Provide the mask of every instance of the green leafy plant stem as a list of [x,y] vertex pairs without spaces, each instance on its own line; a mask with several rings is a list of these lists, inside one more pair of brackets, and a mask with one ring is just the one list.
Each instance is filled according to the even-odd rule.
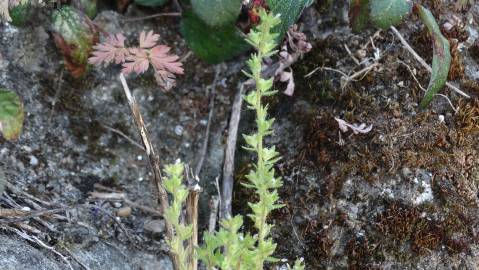
[[187,188],[182,184],[183,180],[183,176],[184,164],[180,162],[176,162],[175,164],[167,165],[165,168],[165,172],[167,176],[163,184],[166,191],[171,194],[173,199],[171,204],[164,214],[164,218],[172,225],[174,232],[171,238],[167,240],[173,254],[177,257],[179,269],[175,270],[188,270],[188,252],[183,243],[190,238],[193,232],[191,225],[185,225],[180,222],[180,216],[182,211],[182,207],[186,200],[189,192]]
[[244,135],[247,145],[246,149],[256,153],[257,155],[257,161],[253,170],[249,173],[247,177],[250,182],[244,185],[254,189],[258,196],[258,202],[249,204],[253,212],[250,216],[254,222],[255,226],[258,231],[257,238],[258,244],[255,253],[255,269],[263,269],[264,262],[270,258],[276,248],[276,244],[269,237],[271,225],[267,223],[267,218],[271,211],[281,206],[276,204],[278,197],[276,189],[280,187],[281,183],[280,179],[275,178],[273,166],[278,159],[278,154],[273,147],[269,148],[264,146],[264,138],[272,133],[272,126],[274,119],[267,119],[267,106],[262,104],[262,98],[276,93],[271,90],[273,83],[272,78],[266,79],[262,78],[262,62],[264,58],[275,53],[276,42],[277,34],[271,32],[274,27],[280,23],[279,17],[266,14],[264,10],[260,11],[261,22],[256,29],[251,32],[248,37],[248,42],[257,49],[257,53],[252,55],[248,63],[251,73],[247,75],[255,80],[256,85],[256,89],[248,94],[245,99],[251,109],[255,110],[256,114],[257,133],[250,135]]

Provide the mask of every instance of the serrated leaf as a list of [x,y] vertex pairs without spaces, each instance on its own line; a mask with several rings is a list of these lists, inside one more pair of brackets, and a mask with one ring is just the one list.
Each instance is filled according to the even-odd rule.
[[0,89],[0,133],[5,139],[9,140],[13,140],[17,139],[21,131],[23,124],[24,116],[23,105],[18,96],[14,92],[4,89]]
[[235,56],[248,50],[251,48],[249,44],[245,42],[241,35],[239,30],[233,24],[224,26],[217,28],[212,28],[205,23],[196,15],[190,12],[186,12],[182,18],[181,31],[190,49],[200,58],[211,64],[218,63],[230,59]]
[[34,7],[32,7],[31,3],[27,2],[20,2],[19,4],[13,7],[10,7],[10,11],[11,23],[16,26],[23,26],[28,20],[31,16],[34,9]]
[[309,6],[313,2],[310,0],[267,0],[268,7],[269,7],[271,12],[275,15],[280,14],[281,23],[271,31],[279,34],[279,39],[281,39],[288,30],[290,26],[296,23],[305,7]]
[[196,0],[191,2],[194,13],[200,18],[208,25],[213,27],[217,27],[221,26],[235,22],[241,10],[242,2],[241,0]]
[[427,27],[433,40],[433,51],[432,72],[427,91],[420,105],[423,108],[427,107],[434,97],[434,95],[440,91],[446,83],[450,67],[451,62],[450,45],[448,40],[443,36],[437,23],[432,13],[421,5],[416,5],[415,10],[419,15],[420,18]]
[[391,26],[399,24],[403,19],[406,16],[411,12],[412,8],[412,2],[409,0],[370,0],[370,18],[372,23],[377,27],[385,29],[389,28]]
[[354,32],[359,32],[365,29],[369,22],[369,16],[370,18],[369,9],[369,4],[370,0],[351,0],[350,3],[349,14],[350,26]]
[[167,3],[169,1],[167,0],[135,0],[135,3],[139,5],[151,7],[156,7],[161,6]]
[[89,18],[82,12],[70,6],[65,6],[60,9],[56,10],[52,13],[52,30],[55,43],[60,50],[61,50],[64,57],[66,67],[74,77],[79,78],[86,72],[88,59],[89,55],[92,50],[93,44],[98,43],[99,35],[97,28]]

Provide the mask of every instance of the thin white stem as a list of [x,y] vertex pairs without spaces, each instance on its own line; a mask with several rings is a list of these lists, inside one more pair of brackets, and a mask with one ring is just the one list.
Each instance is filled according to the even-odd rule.
[[[417,54],[400,33],[394,26],[389,27],[393,32],[399,39],[405,48],[405,49],[409,51],[424,68],[430,73],[432,73],[432,69],[425,61],[422,57]],[[466,93],[459,89],[459,88],[448,82],[446,82],[446,86],[447,86],[454,91],[459,94],[467,98],[471,97]]]

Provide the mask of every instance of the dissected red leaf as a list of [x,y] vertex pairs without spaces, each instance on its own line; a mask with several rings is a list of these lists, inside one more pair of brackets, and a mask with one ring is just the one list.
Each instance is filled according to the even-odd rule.
[[95,51],[92,54],[93,56],[89,58],[88,63],[95,65],[100,65],[102,64],[107,65],[113,63],[120,64],[126,61],[126,57],[130,54],[124,44],[125,38],[121,33],[118,34],[109,36],[104,43],[99,43],[93,47]]
[[156,45],[160,37],[160,35],[156,34],[155,35],[153,31],[149,31],[148,33],[145,33],[143,30],[140,34],[139,39],[139,47],[142,48],[147,49],[152,47]]
[[94,65],[109,64],[113,62],[117,64],[122,64],[122,73],[126,75],[132,73],[141,74],[147,71],[150,65],[153,67],[156,81],[162,87],[167,90],[171,89],[175,84],[175,74],[183,74],[184,70],[178,56],[170,53],[170,47],[157,44],[160,36],[152,31],[147,32],[142,31],[139,37],[139,47],[127,48],[124,43],[126,38],[121,34],[109,37],[105,42],[94,46],[95,51],[89,59],[89,63]]
[[149,59],[147,50],[140,48],[132,48],[129,50],[130,54],[126,57],[126,62],[123,63],[123,67],[122,71],[125,75],[129,74],[133,72],[139,74],[143,73],[147,71],[149,67]]
[[182,63],[178,61],[179,57],[172,54],[167,54],[171,49],[167,46],[163,45],[159,45],[154,47],[150,51],[150,60],[152,65],[158,70],[165,70],[174,73],[179,74],[183,74]]

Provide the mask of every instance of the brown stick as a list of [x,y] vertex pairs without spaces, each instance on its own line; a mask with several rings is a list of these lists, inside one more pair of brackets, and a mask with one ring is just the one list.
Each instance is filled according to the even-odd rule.
[[[139,107],[127,84],[126,80],[123,74],[120,74],[120,79],[130,108],[136,125],[145,148],[145,149],[151,169],[154,175],[153,181],[157,192],[161,212],[164,214],[169,207],[168,196],[166,191],[162,185],[162,180],[159,156],[157,155],[149,137],[149,134],[144,123],[144,121],[141,115]],[[166,231],[166,235],[169,240],[172,240],[173,234],[173,229],[171,224],[165,219]],[[170,252],[170,256],[175,270],[179,270],[180,268],[179,261],[176,255]]]
[[188,241],[188,249],[189,257],[188,261],[190,265],[188,268],[190,270],[197,270],[198,266],[198,259],[196,255],[196,249],[198,246],[198,205],[199,193],[201,192],[201,188],[197,182],[189,188],[189,194],[187,198],[186,205],[186,220],[187,224],[191,225],[193,233],[191,238]]
[[133,18],[128,18],[122,19],[119,21],[129,22],[143,20],[155,18],[160,17],[177,17],[181,16],[181,12],[172,12],[168,13],[161,13],[145,16]]
[[232,205],[233,181],[235,152],[236,148],[238,128],[239,123],[241,115],[241,110],[242,104],[245,85],[244,83],[241,83],[240,88],[237,93],[234,100],[230,119],[229,124],[228,136],[226,148],[225,153],[225,159],[223,169],[223,178],[221,196],[221,204],[220,219],[230,218],[232,213]]
[[111,201],[122,201],[130,207],[139,209],[149,214],[157,216],[162,216],[161,212],[152,208],[142,205],[133,201],[129,200],[126,194],[124,193],[109,193],[97,192],[95,191],[90,193],[90,197],[93,199],[99,199]]
[[209,202],[210,212],[208,227],[208,231],[212,234],[215,230],[217,221],[218,213],[219,201],[219,197],[215,195],[211,197]]
[[218,80],[220,69],[221,68],[217,68],[213,82],[210,87],[211,89],[209,105],[209,109],[208,120],[204,139],[201,151],[200,152],[200,158],[196,167],[195,172],[195,176],[199,176],[204,163],[204,162],[208,149],[209,133],[210,135],[211,124],[215,108],[216,89],[216,85]]
[[[393,32],[399,39],[407,51],[409,51],[420,64],[430,73],[432,73],[432,69],[419,54],[417,54],[400,33],[394,26],[389,27]],[[446,86],[447,86],[454,91],[460,95],[461,95],[466,98],[470,98],[470,96],[466,93],[461,90],[460,89],[449,82],[446,82]]]

